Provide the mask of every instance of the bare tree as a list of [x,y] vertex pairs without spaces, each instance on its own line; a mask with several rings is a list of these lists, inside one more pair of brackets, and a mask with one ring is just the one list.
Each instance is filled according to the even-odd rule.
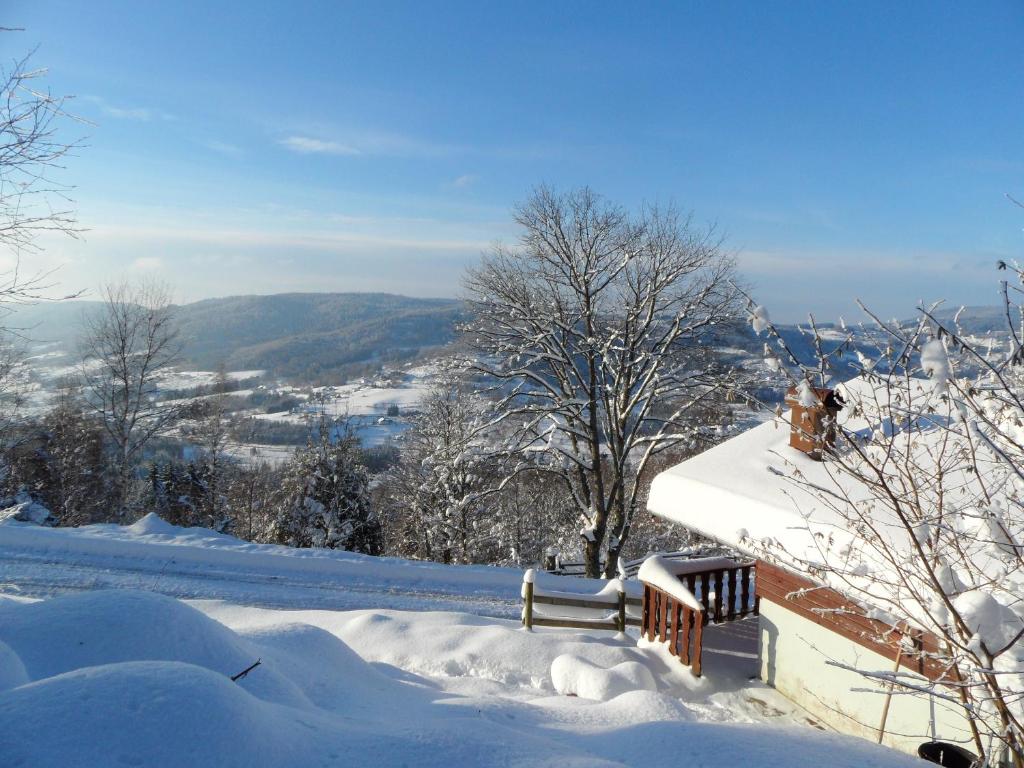
[[280,481],[280,473],[261,460],[249,466],[238,467],[228,478],[226,483],[227,505],[231,515],[234,535],[250,541],[272,541],[273,511],[273,498]]
[[165,431],[179,415],[179,406],[161,402],[158,397],[158,380],[179,359],[180,346],[167,289],[159,284],[130,285],[124,283],[105,286],[102,292],[103,307],[86,321],[86,332],[83,341],[82,377],[85,384],[87,402],[102,422],[112,443],[114,472],[112,503],[118,517],[124,518],[128,510],[133,471],[144,447],[151,439]]
[[[41,84],[47,70],[32,67],[30,55],[0,66],[0,244],[10,249],[20,259],[21,254],[38,250],[37,239],[42,233],[55,232],[75,236],[80,232],[68,198],[70,188],[58,182],[55,176],[66,157],[77,145],[60,139],[58,129],[62,123],[77,119],[65,110],[66,98],[54,96]],[[45,273],[24,274],[17,267],[0,278],[0,301],[5,304],[31,302],[49,297],[49,275]]]
[[[880,622],[874,641],[887,646],[896,638],[926,635],[935,640],[902,648],[902,656],[932,670],[929,681],[911,673],[856,669],[880,689],[938,699],[946,705],[961,708],[985,765],[999,764],[1001,751],[1019,768],[1024,765],[1024,389],[1024,311],[1019,300],[1024,273],[1016,269],[1017,287],[1002,281],[1000,293],[1006,326],[998,335],[975,335],[961,327],[961,314],[940,314],[938,304],[920,308],[913,322],[884,322],[865,307],[865,322],[857,332],[858,350],[849,363],[860,375],[840,387],[846,419],[835,425],[836,441],[821,463],[826,480],[792,464],[788,476],[793,498],[805,514],[804,544],[766,539],[747,542],[764,557],[797,566],[842,592]],[[815,328],[816,361],[800,361],[783,342],[766,348],[767,354],[791,372],[805,405],[815,406],[812,383],[836,386],[828,374],[838,357]],[[750,306],[751,320],[756,330],[782,340],[763,307]],[[871,355],[863,351],[872,339],[876,348]]]
[[[30,66],[30,55],[0,66],[0,246],[10,250],[15,258],[14,267],[0,275],[0,319],[5,318],[17,305],[52,299],[50,275],[46,272],[24,273],[20,268],[21,254],[37,250],[36,237],[45,232],[61,232],[74,237],[79,231],[67,198],[69,189],[53,180],[53,172],[60,168],[64,157],[75,147],[57,137],[60,123],[76,119],[64,110],[65,98],[52,96],[41,84],[47,70]],[[0,331],[0,430],[17,421],[23,383],[18,375],[22,358],[22,338],[17,330],[5,326]],[[0,33],[17,31],[0,28]]]
[[226,512],[227,469],[225,451],[229,441],[230,423],[228,410],[227,377],[222,363],[218,368],[214,386],[214,392],[198,402],[199,420],[194,431],[203,452],[206,486],[206,496],[202,504],[203,525],[222,532],[232,523]]
[[464,280],[474,315],[466,334],[477,355],[470,367],[498,383],[500,420],[512,434],[510,448],[532,458],[537,466],[560,477],[571,495],[579,521],[588,576],[598,576],[602,554],[606,556],[604,574],[612,577],[638,505],[638,480],[653,455],[694,438],[695,425],[686,418],[699,404],[729,388],[728,373],[717,368],[708,339],[717,326],[735,315],[734,262],[724,253],[712,229],[698,229],[673,209],[647,208],[635,216],[584,188],[561,195],[542,187],[514,212],[522,233],[517,247],[496,246]]

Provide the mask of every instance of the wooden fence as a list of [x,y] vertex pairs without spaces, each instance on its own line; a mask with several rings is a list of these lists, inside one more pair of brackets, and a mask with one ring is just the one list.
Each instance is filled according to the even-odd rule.
[[[754,561],[740,562],[727,558],[673,559],[657,555],[638,575],[643,585],[643,597],[627,595],[626,582],[615,580],[599,593],[590,595],[539,589],[535,583],[535,573],[532,569],[524,575],[522,623],[528,629],[535,627],[553,627],[616,631],[623,632],[629,626],[640,626],[642,635],[650,641],[666,642],[670,653],[692,669],[696,677],[702,674],[703,626],[738,620],[758,613],[759,601],[755,587],[756,570]],[[630,608],[636,609],[640,616],[630,615]]]
[[[535,627],[551,627],[622,631],[628,626],[641,626],[640,617],[630,615],[629,608],[635,608],[637,614],[642,606],[642,598],[628,595],[623,583],[618,581],[618,588],[612,593],[605,592],[589,595],[538,589],[534,582],[534,572],[529,570],[524,578],[522,593],[523,600],[522,623],[528,629]],[[559,612],[559,607],[573,610]],[[536,611],[538,605],[543,607]]]

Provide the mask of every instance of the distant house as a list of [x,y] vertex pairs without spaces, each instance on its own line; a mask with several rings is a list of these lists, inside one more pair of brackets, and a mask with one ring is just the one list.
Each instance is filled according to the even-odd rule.
[[[901,641],[925,648],[936,640],[932,635],[909,628],[902,634],[873,616],[872,606],[854,603],[822,579],[809,576],[806,563],[821,553],[813,538],[839,526],[833,512],[787,480],[798,470],[807,484],[829,485],[826,465],[807,454],[814,451],[790,425],[793,411],[800,417],[800,403],[790,402],[795,407],[788,418],[762,424],[659,474],[654,480],[647,505],[652,513],[756,558],[756,593],[759,599],[759,678],[839,732],[877,739],[886,701],[884,683],[873,682],[849,668],[893,673]],[[938,697],[896,694],[885,717],[884,743],[909,752],[934,737],[942,740],[970,744],[970,733],[961,709]],[[944,673],[925,660],[901,657],[901,672],[936,680]],[[819,392],[826,404],[833,393],[823,390]],[[891,642],[878,641],[883,629]],[[838,421],[843,424],[847,416],[839,410]],[[766,546],[779,554],[768,558]]]

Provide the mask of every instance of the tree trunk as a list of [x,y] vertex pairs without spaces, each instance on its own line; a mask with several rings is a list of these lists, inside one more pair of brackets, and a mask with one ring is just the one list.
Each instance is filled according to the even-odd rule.
[[601,578],[600,556],[601,552],[601,542],[595,537],[592,539],[583,536],[584,554],[585,576],[589,578]]
[[604,578],[609,579],[617,578],[618,565],[621,548],[620,546],[609,547],[606,555],[607,559],[604,569]]

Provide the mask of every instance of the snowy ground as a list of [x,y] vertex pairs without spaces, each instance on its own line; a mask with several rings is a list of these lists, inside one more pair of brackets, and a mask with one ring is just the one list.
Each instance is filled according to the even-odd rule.
[[[297,549],[251,543],[200,528],[180,529],[150,514],[132,526],[97,525],[74,529],[53,529],[12,522],[0,526],[0,591],[32,597],[45,597],[65,592],[107,588],[143,589],[183,598],[210,598],[266,607],[348,609],[373,607],[412,610],[452,610],[499,618],[518,618],[522,575],[521,570],[480,566],[453,566],[365,556],[342,551]],[[578,592],[596,592],[602,583],[578,579],[563,579],[542,574],[540,584]]]
[[[634,637],[569,630],[523,631],[517,619],[520,572],[508,569],[455,567],[254,545],[207,532],[177,529],[149,517],[129,528],[98,526],[76,530],[49,530],[23,524],[0,524],[0,764],[7,766],[329,766],[603,766],[679,764],[690,766],[899,766],[919,763],[871,744],[822,732],[773,691],[747,679],[753,671],[754,625],[747,621],[708,630],[704,678],[697,680],[658,646],[638,647]],[[585,580],[560,579],[560,589],[591,590]],[[259,659],[261,664],[235,683],[230,678]]]

